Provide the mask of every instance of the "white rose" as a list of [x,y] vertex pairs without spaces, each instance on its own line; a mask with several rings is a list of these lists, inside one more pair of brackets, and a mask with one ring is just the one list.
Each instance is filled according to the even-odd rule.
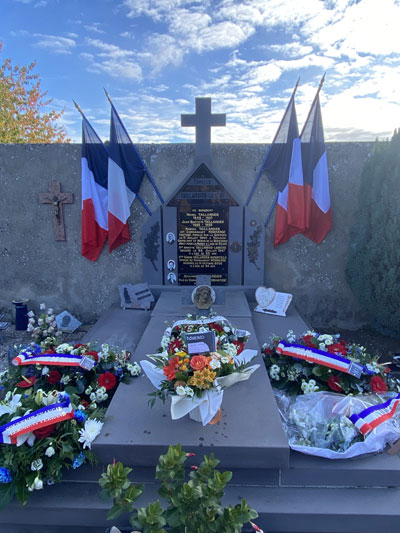
[[33,311],[29,311],[27,314],[27,315],[29,318],[33,318],[35,316]]
[[40,303],[40,310],[45,310],[45,306],[46,307],[44,303]]
[[44,320],[41,318],[39,318],[38,321],[38,325],[40,325],[40,326],[44,324]]
[[47,312],[49,314],[47,315],[52,315],[54,311],[53,310],[52,308],[49,308]]

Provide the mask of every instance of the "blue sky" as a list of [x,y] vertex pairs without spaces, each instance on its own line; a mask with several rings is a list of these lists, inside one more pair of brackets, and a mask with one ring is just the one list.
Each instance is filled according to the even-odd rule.
[[320,79],[326,70],[326,80],[320,97],[326,141],[359,141],[390,137],[394,129],[400,126],[400,0],[71,0],[0,0],[0,39],[3,43],[2,59],[9,56],[14,63],[27,64],[36,59],[42,86],[53,100],[52,107],[65,110],[62,121],[72,142],[81,142],[81,120],[71,100],[77,101],[103,140],[109,137],[110,109],[102,87],[107,89],[133,141],[147,143],[194,142],[194,129],[180,127],[180,113],[193,113],[195,96],[212,96],[214,113],[227,113],[227,127],[213,128],[212,141],[270,143],[273,138],[297,78],[301,78],[296,98],[299,127],[303,125]]

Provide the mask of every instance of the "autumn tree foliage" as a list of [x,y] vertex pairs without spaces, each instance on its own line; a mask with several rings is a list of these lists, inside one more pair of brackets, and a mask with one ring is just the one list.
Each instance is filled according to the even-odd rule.
[[[70,141],[67,137],[63,126],[58,126],[57,121],[64,113],[53,110],[46,112],[53,99],[46,99],[47,92],[42,90],[38,74],[32,73],[37,63],[33,62],[27,66],[12,65],[11,61],[8,57],[0,65],[0,143],[62,143]],[[3,45],[0,41],[0,55]]]

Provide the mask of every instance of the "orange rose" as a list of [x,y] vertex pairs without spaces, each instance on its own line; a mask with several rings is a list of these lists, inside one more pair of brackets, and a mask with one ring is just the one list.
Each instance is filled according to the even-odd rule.
[[208,358],[206,356],[202,355],[196,355],[198,356],[193,356],[190,361],[190,365],[193,370],[202,370],[206,366],[208,362]]

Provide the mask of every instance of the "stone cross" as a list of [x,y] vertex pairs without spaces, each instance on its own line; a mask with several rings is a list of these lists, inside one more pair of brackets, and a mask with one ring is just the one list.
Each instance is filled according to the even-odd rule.
[[56,181],[52,181],[50,184],[50,193],[40,193],[39,195],[41,203],[49,204],[53,205],[53,224],[56,241],[66,241],[63,211],[63,203],[73,203],[73,193],[62,193],[61,190],[60,182]]
[[181,127],[196,127],[196,143],[195,150],[196,158],[200,160],[211,160],[211,127],[218,126],[226,126],[226,114],[211,114],[211,97],[195,98],[195,104],[196,114],[181,114]]

